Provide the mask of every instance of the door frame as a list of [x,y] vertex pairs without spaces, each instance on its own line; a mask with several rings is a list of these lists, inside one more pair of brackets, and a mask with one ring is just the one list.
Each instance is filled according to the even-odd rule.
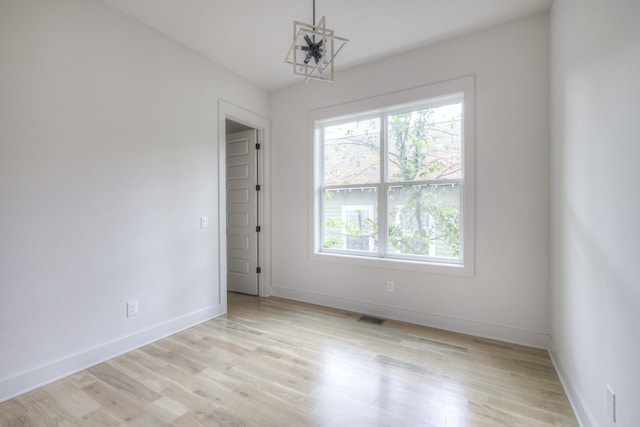
[[258,222],[261,227],[261,234],[258,245],[261,271],[259,280],[258,295],[266,297],[271,295],[271,210],[270,201],[271,197],[270,172],[270,121],[266,118],[222,99],[219,99],[218,107],[218,233],[219,299],[220,303],[226,306],[227,300],[227,273],[226,202],[226,119],[231,120],[252,128],[256,129],[258,142],[262,145],[258,157],[258,180],[261,184],[261,189],[258,193]]

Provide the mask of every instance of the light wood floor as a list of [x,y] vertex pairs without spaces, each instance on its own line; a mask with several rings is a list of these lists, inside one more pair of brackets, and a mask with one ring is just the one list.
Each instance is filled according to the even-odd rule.
[[6,402],[0,404],[0,426],[11,426],[267,426],[509,426],[578,425],[546,351],[392,321],[379,325],[359,321],[358,314],[274,298],[264,299],[229,293],[229,314],[204,323]]

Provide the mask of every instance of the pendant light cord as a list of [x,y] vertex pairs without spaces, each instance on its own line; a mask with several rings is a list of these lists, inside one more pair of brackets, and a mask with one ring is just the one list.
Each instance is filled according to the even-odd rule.
[[[315,10],[316,12],[315,4],[315,0],[313,0],[313,31],[315,32],[316,30],[316,25]],[[313,43],[315,43],[315,38],[316,40],[315,34],[312,37]]]

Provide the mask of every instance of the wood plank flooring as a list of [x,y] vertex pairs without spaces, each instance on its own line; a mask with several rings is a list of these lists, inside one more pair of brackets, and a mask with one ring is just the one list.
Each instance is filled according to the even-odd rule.
[[359,321],[359,314],[275,298],[259,298],[229,293],[228,314],[179,333],[0,404],[0,426],[11,426],[388,426],[577,426],[576,419],[546,351],[388,320],[381,325]]

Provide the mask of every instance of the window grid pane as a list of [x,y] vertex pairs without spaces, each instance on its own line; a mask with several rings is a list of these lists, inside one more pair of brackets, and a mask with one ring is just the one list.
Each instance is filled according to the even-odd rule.
[[419,257],[460,259],[460,197],[460,184],[447,184],[407,185],[392,185],[387,188],[388,228],[388,246],[387,250],[390,255],[407,255]]
[[444,179],[460,179],[462,175],[462,120],[462,103],[457,103],[438,107],[416,110],[397,114],[389,115],[387,120],[388,130],[388,159],[387,163],[388,173],[388,181],[393,182],[437,180]]
[[377,206],[378,202],[377,187],[355,187],[347,189],[323,189],[323,209],[322,216],[324,220],[323,229],[323,248],[327,250],[335,250],[377,253],[378,249],[378,211]]
[[325,186],[336,185],[349,185],[378,183],[380,179],[380,117],[375,117],[367,119],[327,126],[323,128],[323,182]]

